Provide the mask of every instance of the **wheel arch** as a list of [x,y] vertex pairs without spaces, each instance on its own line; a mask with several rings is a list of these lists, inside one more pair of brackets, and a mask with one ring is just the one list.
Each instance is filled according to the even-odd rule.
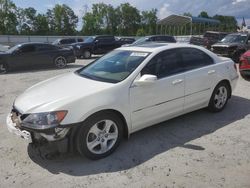
[[228,86],[229,90],[229,98],[231,98],[232,92],[232,88],[229,80],[225,79],[221,80],[215,87],[216,88],[219,84],[224,83]]
[[[86,120],[94,115],[99,114],[97,113],[102,113],[109,112],[114,114],[122,120],[123,124],[123,137],[125,138],[129,138],[130,132],[129,134],[129,129],[128,124],[125,117],[120,111],[113,109],[102,109],[104,110],[100,110],[93,113],[86,117],[83,121],[78,124],[81,125],[86,121]],[[81,126],[77,126],[78,128]]]

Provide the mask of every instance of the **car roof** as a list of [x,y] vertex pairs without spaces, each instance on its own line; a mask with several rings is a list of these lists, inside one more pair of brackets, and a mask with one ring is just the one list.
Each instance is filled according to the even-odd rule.
[[53,45],[49,43],[39,42],[27,42],[25,43],[21,43],[16,45],[22,45],[20,46],[25,45],[31,45],[29,44],[34,45],[45,45],[43,44],[49,45]]
[[160,51],[170,49],[176,48],[187,47],[199,48],[198,46],[189,44],[177,43],[148,43],[139,45],[131,46],[126,46],[118,48],[120,50],[136,51],[149,52]]

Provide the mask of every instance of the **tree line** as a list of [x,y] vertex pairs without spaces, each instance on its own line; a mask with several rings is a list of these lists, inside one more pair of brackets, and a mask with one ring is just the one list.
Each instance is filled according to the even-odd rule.
[[[46,13],[40,13],[32,7],[24,8],[17,7],[11,0],[0,0],[0,34],[3,35],[7,34],[9,35],[13,34],[26,35],[90,35],[105,34],[129,36],[135,35],[140,36],[154,34],[156,33],[157,15],[157,9],[153,9],[146,11],[141,11],[128,3],[123,3],[116,7],[109,4],[99,3],[92,5],[91,11],[87,12],[80,18],[79,18],[70,7],[65,4],[56,4],[52,9],[47,9]],[[228,30],[227,24],[231,25],[231,31],[237,27],[237,22],[234,17],[230,17],[221,15],[215,15],[213,18],[220,20],[222,24],[221,30]],[[83,24],[80,31],[77,30],[77,24],[79,23],[79,19],[81,19]],[[206,12],[202,11],[199,16],[210,18]],[[184,13],[184,15],[190,16],[190,13]]]

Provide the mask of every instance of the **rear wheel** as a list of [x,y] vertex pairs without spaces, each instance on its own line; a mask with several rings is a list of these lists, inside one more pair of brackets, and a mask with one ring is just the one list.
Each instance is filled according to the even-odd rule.
[[230,95],[230,90],[228,84],[224,82],[221,82],[216,86],[210,99],[209,106],[208,104],[208,109],[213,112],[218,112],[222,110],[226,106],[228,99]]
[[4,74],[8,72],[8,68],[6,64],[0,64],[0,74]]
[[54,63],[57,68],[63,68],[67,66],[67,62],[66,58],[62,56],[59,56],[55,58]]
[[77,137],[76,144],[77,142],[77,149],[80,154],[85,156],[91,159],[98,159],[103,158],[111,154],[118,146],[122,138],[123,126],[121,119],[114,114],[109,112],[101,112],[103,113],[98,113],[92,116],[86,120],[80,129],[78,134]]

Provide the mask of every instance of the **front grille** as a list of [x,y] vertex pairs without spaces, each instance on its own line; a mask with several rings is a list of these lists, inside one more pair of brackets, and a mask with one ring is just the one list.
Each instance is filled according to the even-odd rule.
[[226,47],[213,47],[213,52],[217,54],[228,54],[228,48]]

